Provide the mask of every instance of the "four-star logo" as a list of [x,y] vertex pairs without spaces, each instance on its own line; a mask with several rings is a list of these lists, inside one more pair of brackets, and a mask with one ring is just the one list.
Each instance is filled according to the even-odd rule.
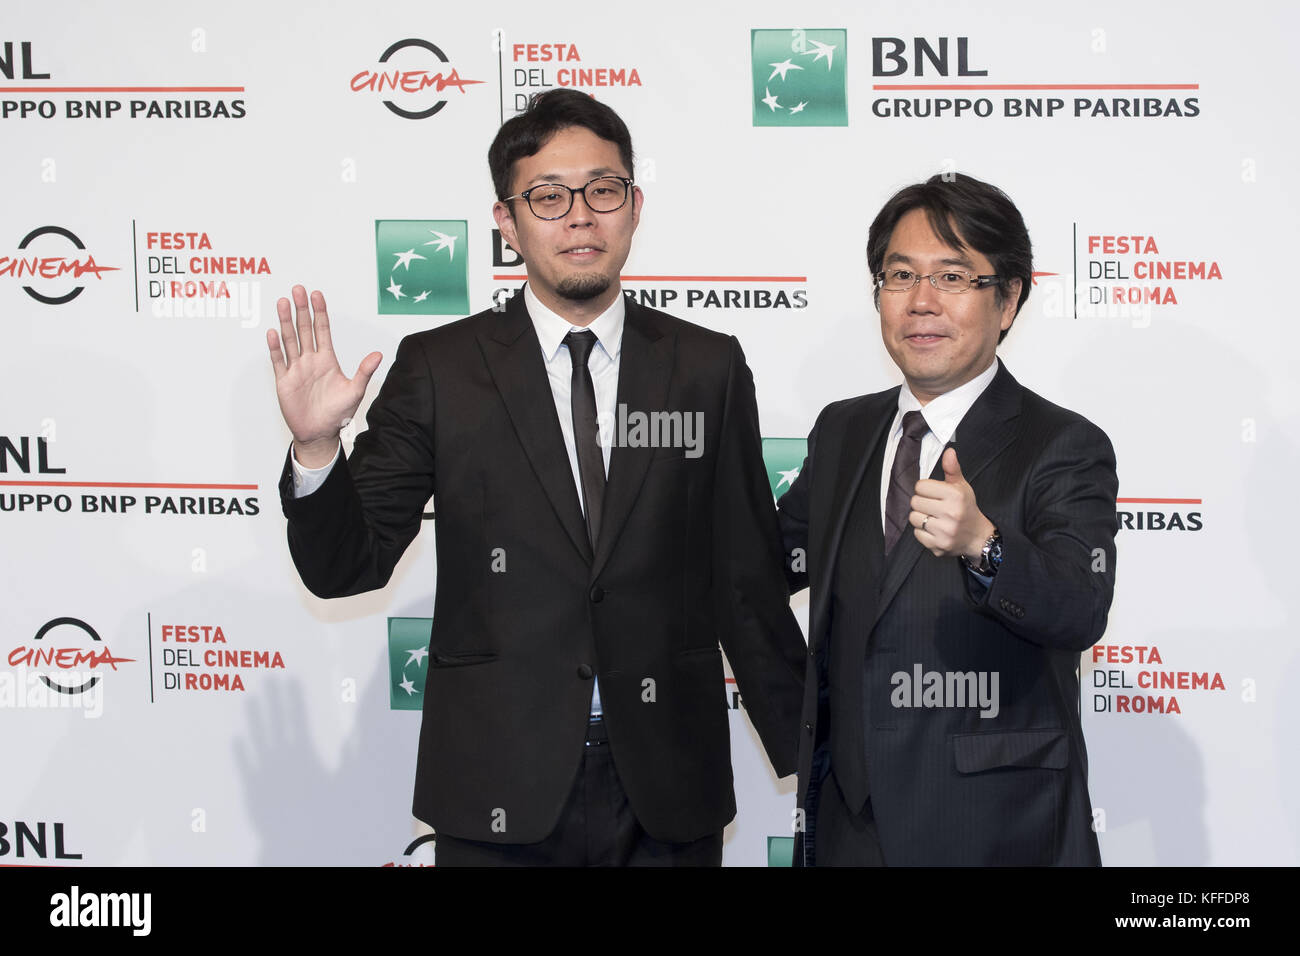
[[778,499],[791,487],[797,478],[802,467],[807,453],[807,442],[805,438],[762,438],[762,452],[773,496]]
[[376,220],[376,251],[379,315],[463,315],[469,312],[468,289],[467,220]]
[[428,651],[432,622],[430,618],[394,617],[388,619],[388,642],[390,673],[390,710],[421,710],[423,706],[425,684],[428,671]]
[[772,867],[793,867],[794,838],[785,836],[767,836],[767,866]]
[[847,60],[847,31],[842,29],[795,29],[783,30],[755,29],[751,32],[751,50],[753,126],[847,126],[846,66]]

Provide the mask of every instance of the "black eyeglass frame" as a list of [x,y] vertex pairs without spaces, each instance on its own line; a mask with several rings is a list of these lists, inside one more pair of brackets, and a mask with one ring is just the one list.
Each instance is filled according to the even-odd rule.
[[[505,202],[517,199],[523,199],[533,215],[542,221],[553,221],[564,218],[572,210],[575,195],[581,193],[587,206],[592,212],[603,214],[616,212],[624,207],[632,194],[635,184],[632,178],[610,175],[604,175],[592,179],[581,187],[572,187],[559,183],[540,183],[514,196],[506,197]],[[606,179],[618,180],[624,184],[625,192],[622,202],[612,210],[598,210],[593,208],[587,198],[585,190],[593,184]],[[557,216],[542,216],[531,205],[530,195],[536,190],[545,187],[567,190],[569,194],[569,201],[564,211]]]

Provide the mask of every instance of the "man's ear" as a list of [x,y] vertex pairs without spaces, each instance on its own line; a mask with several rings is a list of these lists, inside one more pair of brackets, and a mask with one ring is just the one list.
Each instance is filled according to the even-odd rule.
[[644,203],[644,194],[639,186],[633,185],[633,210],[632,217],[634,230],[639,224],[639,219],[642,207]]
[[1016,278],[1007,282],[1004,288],[1003,302],[1000,329],[1004,332],[1010,328],[1016,316],[1022,285],[1022,279]]
[[492,213],[503,238],[517,253],[522,254],[517,243],[517,237],[514,218],[508,204],[499,200],[493,206]]

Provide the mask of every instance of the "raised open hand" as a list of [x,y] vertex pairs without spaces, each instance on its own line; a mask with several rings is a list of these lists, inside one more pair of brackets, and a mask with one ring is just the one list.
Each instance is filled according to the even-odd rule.
[[354,376],[349,379],[342,371],[333,348],[325,299],[320,291],[311,292],[310,305],[304,286],[297,285],[292,288],[293,308],[287,298],[280,298],[277,303],[280,331],[268,330],[267,340],[275,376],[277,396],[283,417],[294,437],[295,455],[301,465],[311,468],[326,465],[335,455],[340,431],[356,412],[372,375],[382,360],[381,353],[373,352],[362,359]]

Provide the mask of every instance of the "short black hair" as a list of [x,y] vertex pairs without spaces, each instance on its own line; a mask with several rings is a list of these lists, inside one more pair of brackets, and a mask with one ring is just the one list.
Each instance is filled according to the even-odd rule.
[[488,151],[489,166],[498,200],[504,201],[509,195],[514,163],[520,159],[537,153],[554,134],[566,128],[581,127],[616,145],[629,176],[633,175],[633,152],[630,134],[626,125],[613,109],[587,94],[572,89],[558,88],[538,93],[531,98],[525,111],[509,119],[501,126]]
[[[1033,275],[1031,242],[1023,217],[1011,199],[997,187],[961,173],[935,174],[925,182],[905,187],[890,198],[870,226],[867,251],[869,269],[873,277],[883,270],[883,260],[894,230],[903,216],[916,209],[924,210],[934,234],[958,251],[969,247],[987,257],[1002,280],[994,289],[998,306],[1003,303],[1005,285],[1010,280],[1020,278],[1021,284],[1016,310],[1016,316],[1029,296]],[[873,296],[879,307],[879,287]],[[999,344],[1005,337],[1009,328],[1000,333]]]

